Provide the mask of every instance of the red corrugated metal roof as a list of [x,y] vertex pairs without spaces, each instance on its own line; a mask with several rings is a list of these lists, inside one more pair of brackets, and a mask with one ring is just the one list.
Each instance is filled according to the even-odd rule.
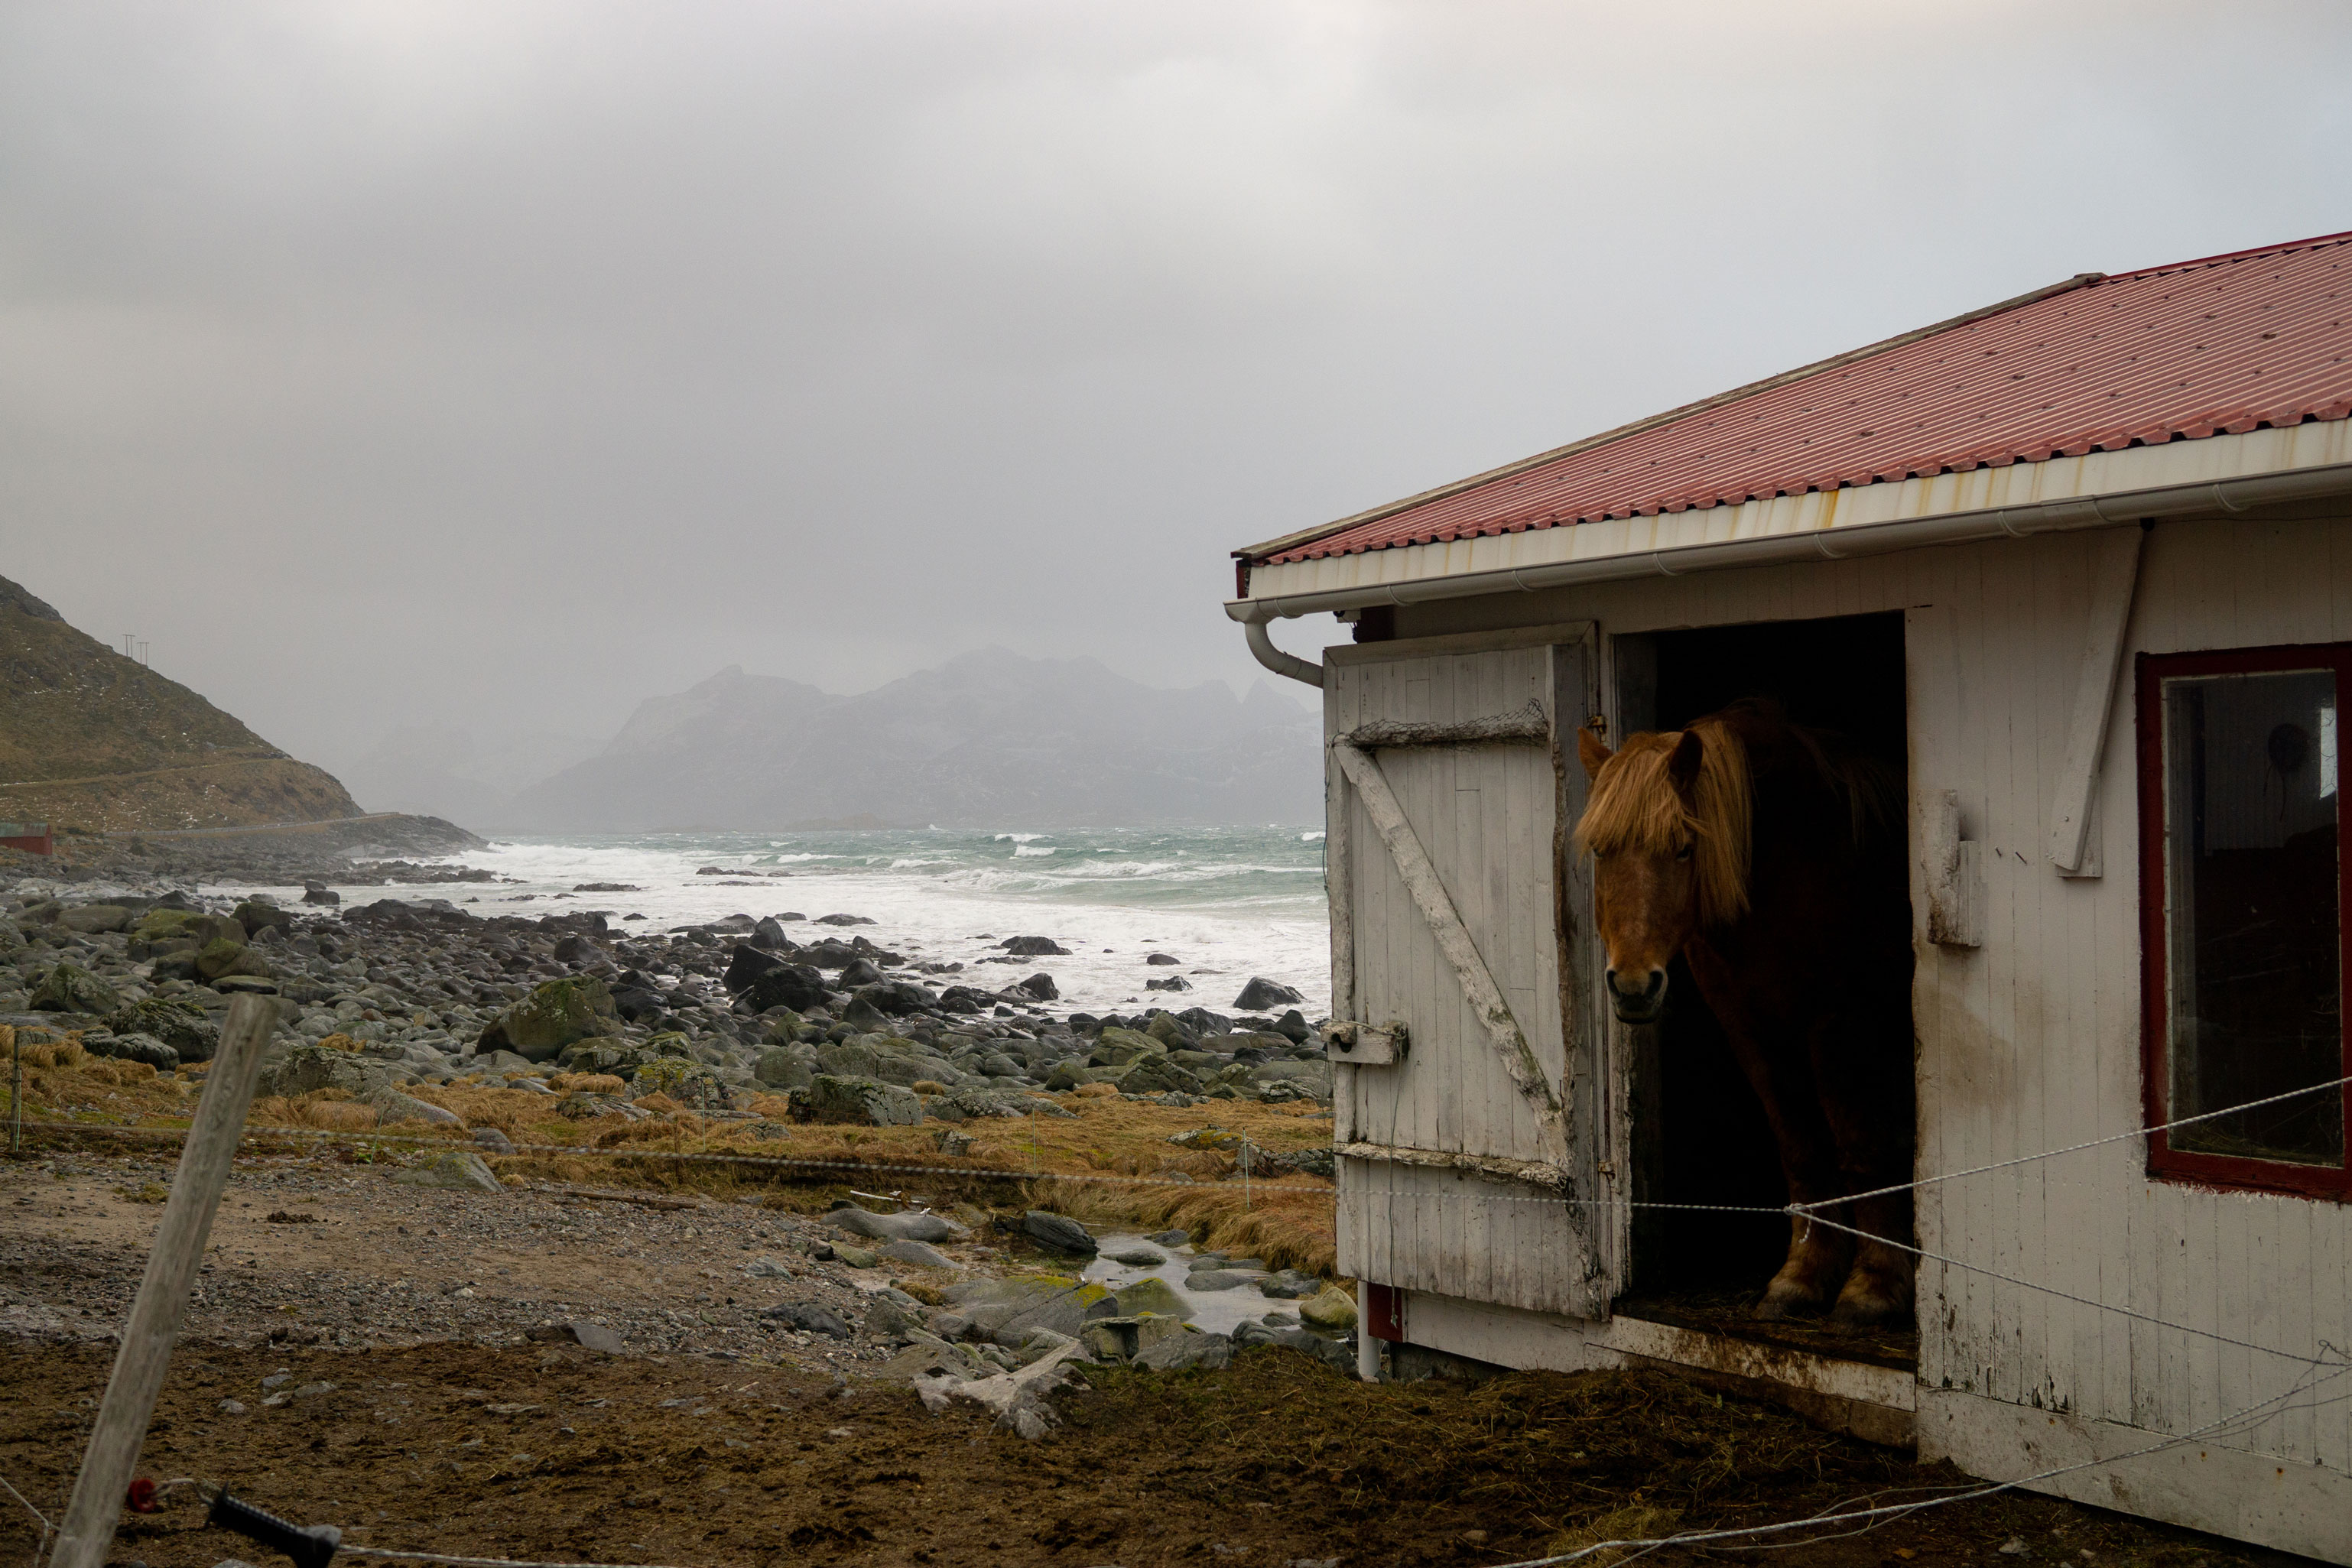
[[1972,318],[1846,356],[1448,488],[1241,553],[1258,565],[1743,502],[1753,498],[1854,486],[2352,415],[2352,232],[2110,277],[2090,275]]

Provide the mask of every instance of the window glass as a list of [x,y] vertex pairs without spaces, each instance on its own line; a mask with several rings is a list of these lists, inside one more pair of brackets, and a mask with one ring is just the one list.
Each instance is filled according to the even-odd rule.
[[[2339,919],[2336,691],[2332,670],[2176,676],[2162,681],[2170,1116],[2190,1116],[2332,1081],[2343,1072]],[[2174,1150],[2341,1167],[2346,1155],[2341,1095],[2318,1093],[2185,1127],[2168,1135]]]

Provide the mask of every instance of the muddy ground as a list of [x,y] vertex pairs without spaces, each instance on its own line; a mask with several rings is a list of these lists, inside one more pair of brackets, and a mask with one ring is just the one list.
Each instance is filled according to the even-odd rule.
[[[885,1346],[766,1328],[757,1311],[775,1300],[829,1301],[853,1316],[877,1283],[793,1249],[808,1220],[751,1203],[645,1207],[646,1194],[454,1193],[394,1186],[384,1172],[315,1155],[240,1161],[142,1466],[157,1479],[196,1476],[298,1521],[337,1522],[354,1542],[498,1557],[715,1567],[808,1562],[1087,1565],[1505,1563],[1604,1537],[1782,1519],[1844,1505],[1935,1496],[1967,1480],[1658,1373],[1509,1375],[1481,1385],[1363,1385],[1288,1350],[1252,1349],[1222,1371],[1168,1374],[1092,1367],[1055,1402],[1064,1425],[1041,1444],[999,1434],[970,1406],[932,1416],[907,1386],[874,1375]],[[154,1221],[158,1161],[53,1154],[0,1166],[0,1472],[53,1519],[60,1513]],[[2045,1500],[2002,1496],[1784,1550],[1780,1562],[1858,1568],[2027,1563],[2180,1567],[2277,1558]],[[207,1528],[185,1490],[158,1514],[128,1517],[114,1560],[155,1568],[201,1568],[261,1550]],[[618,1357],[530,1340],[530,1328],[566,1315],[605,1321],[629,1347]],[[0,1497],[0,1563],[28,1562],[38,1534],[27,1514]],[[1018,1255],[975,1242],[958,1260],[975,1272],[1021,1267]],[[742,1263],[764,1256],[786,1263],[787,1278],[747,1277]]]

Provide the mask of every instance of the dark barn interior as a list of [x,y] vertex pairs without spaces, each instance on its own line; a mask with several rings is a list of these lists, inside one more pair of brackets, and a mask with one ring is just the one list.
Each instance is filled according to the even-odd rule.
[[[1616,639],[1621,718],[1625,731],[1675,728],[1743,697],[1772,697],[1799,723],[1844,733],[1907,775],[1903,616],[1893,613],[1649,633]],[[1678,959],[1670,971],[1667,1008],[1660,1023],[1636,1031],[1633,1083],[1635,1197],[1645,1201],[1690,1205],[1780,1205],[1787,1195],[1763,1112],[1710,1012]],[[1786,1254],[1789,1222],[1780,1217],[1650,1210],[1636,1211],[1631,1296],[1759,1294]]]

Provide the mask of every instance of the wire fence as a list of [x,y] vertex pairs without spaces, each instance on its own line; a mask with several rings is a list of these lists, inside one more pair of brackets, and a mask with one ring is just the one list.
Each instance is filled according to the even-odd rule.
[[[2343,1087],[2351,1078],[2341,1078],[2241,1104],[1830,1200],[1777,1205],[1689,1204],[1579,1197],[1561,1191],[1466,1194],[1470,1201],[1779,1217],[1891,1245],[1916,1258],[2142,1324],[2295,1364],[2303,1369],[2291,1386],[2210,1422],[2124,1453],[2046,1469],[2020,1478],[1899,1502],[1835,1510],[1769,1523],[1595,1542],[1574,1551],[1507,1564],[1502,1568],[1562,1568],[1604,1552],[1622,1552],[1621,1563],[1669,1547],[1702,1548],[1739,1542],[1758,1550],[1862,1532],[1933,1509],[2046,1485],[2072,1475],[2118,1466],[2188,1445],[2242,1435],[2284,1414],[2346,1403],[2352,1391],[2320,1399],[2305,1397],[2352,1379],[2352,1355],[2325,1338],[2307,1350],[2287,1349],[2138,1311],[1863,1230],[1822,1212],[1859,1197],[1876,1197],[2015,1170]],[[1046,1184],[1334,1196],[1330,1184],[1250,1180],[1245,1158],[1240,1178],[1213,1180],[987,1166],[829,1158],[652,1147],[646,1145],[516,1144],[490,1150],[449,1136],[263,1125],[244,1130],[246,1145],[291,1139],[334,1145],[694,1164],[855,1176],[908,1176],[967,1182]],[[643,1563],[553,1563],[352,1544],[338,1547],[344,1554],[458,1568],[652,1568]],[[176,1142],[185,1137],[184,1129],[39,1120],[22,1124],[27,1130]],[[13,1485],[0,1477],[0,1486],[36,1520],[41,1533],[37,1565],[55,1535],[55,1525]]]

